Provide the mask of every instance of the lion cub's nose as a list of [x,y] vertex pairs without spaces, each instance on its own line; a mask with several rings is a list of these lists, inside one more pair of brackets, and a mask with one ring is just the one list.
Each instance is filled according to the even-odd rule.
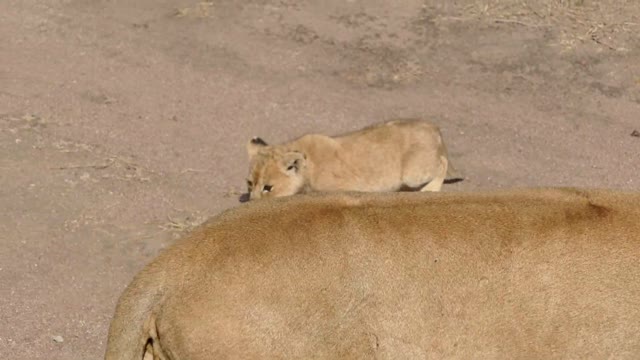
[[250,200],[250,194],[248,193],[245,193],[241,194],[238,200],[242,203],[247,202]]

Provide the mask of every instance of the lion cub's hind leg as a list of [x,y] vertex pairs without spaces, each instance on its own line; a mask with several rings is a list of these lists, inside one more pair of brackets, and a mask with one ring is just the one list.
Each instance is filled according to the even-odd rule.
[[444,156],[440,156],[440,164],[439,168],[433,176],[433,178],[424,186],[419,191],[430,191],[435,192],[440,191],[445,179],[447,174],[448,162],[447,158]]
[[415,150],[407,155],[404,160],[403,165],[402,182],[404,186],[414,190],[427,191],[440,191],[446,177],[448,165],[448,161],[445,155],[441,155],[436,151],[425,152],[421,148],[420,151]]

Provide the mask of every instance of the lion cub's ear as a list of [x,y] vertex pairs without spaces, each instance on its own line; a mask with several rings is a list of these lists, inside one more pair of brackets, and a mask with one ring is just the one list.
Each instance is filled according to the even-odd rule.
[[247,151],[250,158],[257,154],[261,149],[263,149],[269,145],[265,142],[265,141],[258,137],[253,137],[247,144]]
[[284,154],[282,163],[285,173],[290,174],[294,174],[301,170],[306,165],[305,160],[306,162],[306,156],[304,153],[296,151],[291,151]]

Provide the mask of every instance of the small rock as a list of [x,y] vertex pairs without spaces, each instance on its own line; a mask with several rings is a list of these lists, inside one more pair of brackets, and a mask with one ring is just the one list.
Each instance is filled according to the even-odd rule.
[[52,339],[54,342],[59,343],[60,343],[64,342],[64,338],[62,336],[58,335],[57,336],[53,336]]
[[640,137],[640,131],[636,130],[633,130],[631,134],[632,137]]

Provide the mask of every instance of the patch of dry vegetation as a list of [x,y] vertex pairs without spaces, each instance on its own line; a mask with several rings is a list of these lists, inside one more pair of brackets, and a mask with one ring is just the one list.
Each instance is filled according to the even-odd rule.
[[473,3],[464,6],[463,11],[464,16],[458,19],[463,20],[474,18],[497,23],[510,23],[530,27],[554,27],[560,32],[559,45],[567,49],[575,48],[577,45],[592,42],[605,49],[616,51],[629,51],[637,40],[637,35],[640,30],[640,7],[636,0],[606,0],[602,1],[594,0],[535,0],[531,1],[515,0],[477,0]]

